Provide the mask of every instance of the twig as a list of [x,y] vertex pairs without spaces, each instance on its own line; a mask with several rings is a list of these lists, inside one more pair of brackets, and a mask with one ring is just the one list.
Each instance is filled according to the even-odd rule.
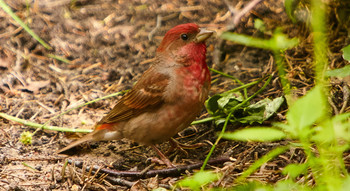
[[[125,177],[144,178],[153,177],[157,175],[159,176],[168,177],[174,177],[179,176],[186,171],[190,171],[198,168],[202,166],[203,162],[199,162],[193,164],[185,165],[169,168],[164,169],[150,170],[144,173],[143,171],[118,171],[110,169],[104,168],[100,169],[100,173],[105,173],[111,175],[109,176],[121,177]],[[208,163],[212,165],[217,164],[221,164],[232,160],[228,157],[220,157],[218,158],[209,160]],[[74,161],[70,159],[67,159],[67,160],[69,164],[73,164],[77,167],[82,167],[84,162],[80,161]],[[99,168],[99,166],[95,165],[91,168],[93,168],[93,172],[97,171]],[[86,170],[88,170],[92,167],[87,167]]]
[[108,176],[104,179],[108,180],[109,183],[110,181],[110,183],[119,185],[126,186],[130,188],[134,185],[135,182],[132,182],[124,179],[113,177]]
[[236,13],[233,19],[233,23],[234,27],[238,25],[240,21],[241,17],[242,17],[248,12],[262,0],[253,0],[240,11]]
[[155,28],[153,29],[151,29],[153,30],[149,33],[148,38],[150,42],[153,38],[153,36],[161,26],[162,18],[162,16],[161,15],[157,15],[157,20]]
[[338,116],[339,112],[338,109],[334,103],[331,97],[328,97],[328,102],[333,109],[336,116],[337,114]]
[[348,85],[344,84],[346,85],[344,85],[342,91],[343,89],[343,103],[342,107],[339,112],[339,113],[343,113],[348,103],[350,95],[350,91]]

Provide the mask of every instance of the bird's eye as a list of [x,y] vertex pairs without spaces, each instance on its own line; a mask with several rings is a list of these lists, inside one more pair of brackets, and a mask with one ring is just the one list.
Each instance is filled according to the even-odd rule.
[[181,39],[185,41],[188,40],[188,35],[186,34],[181,34]]

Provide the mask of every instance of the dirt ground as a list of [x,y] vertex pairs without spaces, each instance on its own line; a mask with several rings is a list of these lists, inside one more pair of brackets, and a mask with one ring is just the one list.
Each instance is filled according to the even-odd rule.
[[[94,0],[44,0],[38,1],[6,0],[6,2],[24,22],[42,38],[52,46],[53,50],[47,50],[35,40],[4,12],[0,9],[0,112],[36,123],[43,124],[56,115],[80,104],[119,91],[129,89],[132,85],[150,65],[156,49],[166,31],[178,24],[194,22],[203,27],[216,30],[218,34],[231,28],[232,20],[232,8],[240,10],[251,1],[225,1],[215,0],[201,1],[197,0],[179,1],[134,0],[130,1]],[[71,165],[64,169],[65,159],[83,161],[86,166],[92,165],[124,171],[141,171],[150,165],[147,159],[157,155],[151,148],[126,140],[93,143],[80,146],[67,156],[58,156],[53,153],[81,135],[39,129],[35,134],[31,145],[24,145],[19,141],[21,133],[25,131],[35,132],[33,128],[0,118],[0,190],[126,190],[131,188],[129,183],[138,182],[132,189],[137,190],[149,190],[159,187],[169,188],[185,176],[166,175],[145,178],[121,177],[119,183],[106,179],[89,176],[87,172],[82,173],[81,168]],[[312,55],[312,42],[306,24],[293,25],[285,13],[283,1],[265,0],[258,4],[240,19],[233,31],[268,39],[276,27],[280,27],[290,37],[298,37],[302,40],[298,47],[287,51],[288,74],[297,95],[302,95],[313,86]],[[208,66],[234,76],[246,84],[276,71],[271,52],[224,42],[216,36],[207,41],[208,51],[207,60]],[[232,185],[235,178],[258,158],[277,146],[285,144],[284,141],[272,143],[247,143],[222,140],[217,147],[212,158],[231,157],[232,161],[209,166],[224,175],[221,180],[211,185],[227,187]],[[188,144],[205,143],[205,146],[189,151],[188,155],[179,151],[170,154],[170,158],[176,165],[185,165],[202,162],[205,158],[222,127],[210,122],[188,128],[175,137],[179,142]],[[114,97],[72,111],[51,121],[49,125],[72,128],[89,129],[107,112],[112,108],[119,97]],[[267,163],[249,178],[263,182],[273,183],[284,178],[280,171],[288,163],[305,161],[302,151],[296,148]],[[342,24],[337,22],[336,16],[331,15],[333,33],[329,35],[331,48],[330,50],[331,68],[336,68],[346,65],[339,50],[349,42],[347,28]],[[213,73],[211,95],[226,91],[240,85]],[[265,91],[254,100],[258,101],[266,97],[274,98],[282,95],[279,79],[276,75]],[[341,108],[343,104],[342,83],[335,81],[332,85],[332,97],[334,108]],[[263,125],[268,125],[275,121],[283,121],[287,106],[283,106],[277,114]],[[254,29],[254,21],[257,17],[265,22],[265,33]],[[244,125],[230,124],[228,131],[244,127]],[[169,146],[167,142],[158,146],[165,152]],[[70,61],[65,62],[52,58],[52,54]],[[248,90],[252,93],[263,85],[259,85]],[[154,169],[166,169],[161,165],[150,166]],[[161,17],[160,27],[156,29],[157,21]],[[202,118],[208,116],[203,108]],[[346,105],[345,112],[350,110]]]

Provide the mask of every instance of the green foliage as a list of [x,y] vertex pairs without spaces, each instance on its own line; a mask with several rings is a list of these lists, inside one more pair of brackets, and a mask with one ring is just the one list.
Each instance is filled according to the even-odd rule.
[[21,140],[19,141],[23,143],[21,144],[28,145],[32,143],[32,133],[27,131],[25,131],[21,133],[20,138],[19,140]]
[[296,38],[289,39],[286,35],[282,33],[280,29],[276,29],[270,39],[262,39],[240,34],[229,32],[224,32],[221,36],[221,38],[227,40],[231,41],[247,46],[264,49],[270,50],[273,52],[277,67],[285,95],[287,100],[287,104],[290,105],[293,99],[290,94],[290,88],[291,90],[290,84],[286,77],[285,66],[284,60],[280,54],[287,49],[293,48],[299,44],[299,40]]
[[277,182],[274,186],[268,184],[266,185],[256,181],[250,182],[243,184],[238,185],[232,188],[234,189],[231,190],[240,191],[311,191],[312,189],[306,186],[296,183],[291,180],[287,179],[289,180],[285,180]]
[[344,77],[349,76],[350,74],[350,65],[347,65],[342,68],[331,70],[326,72],[327,75],[329,76]]
[[271,117],[280,107],[284,101],[284,97],[279,97],[272,100],[266,98],[254,104],[249,105],[249,103],[244,101],[243,96],[238,92],[227,91],[221,94],[217,94],[208,99],[205,103],[208,113],[216,118],[216,124],[220,124],[224,122],[227,115],[234,110],[234,117],[230,118],[230,122],[237,122],[247,124],[252,124],[256,122],[261,124],[264,121]]
[[295,4],[296,6],[296,1],[299,1],[297,0],[285,0],[285,9],[288,16],[292,21],[294,23],[296,23],[296,19],[294,13],[296,7]]
[[250,36],[229,32],[224,32],[221,36],[221,38],[227,40],[235,42],[244,45],[252,47],[260,48],[269,50],[278,51],[287,49],[295,47],[299,42],[300,41],[296,38],[289,39],[286,35],[282,33],[280,29],[276,29],[271,39],[263,39],[255,38]]
[[289,179],[288,179],[276,183],[275,187],[272,189],[275,191],[311,191],[312,189],[310,187],[303,185],[297,183]]
[[300,99],[295,102],[290,108],[288,112],[286,117],[289,124],[288,128],[284,130],[290,133],[294,138],[298,137],[303,138],[308,136],[313,130],[309,127],[326,115],[326,99],[322,92],[321,86],[317,86],[311,90],[307,95]]
[[268,186],[256,181],[252,181],[254,182],[249,182],[244,184],[240,184],[240,185],[234,187],[234,190],[237,191],[253,191],[257,190],[262,191],[268,191],[272,190],[272,187]]
[[343,58],[348,61],[350,61],[350,45],[347,46],[342,49],[343,53]]
[[254,28],[255,28],[260,31],[262,32],[265,31],[265,27],[266,29],[264,22],[260,19],[254,19]]
[[178,182],[177,185],[183,187],[187,187],[195,191],[203,190],[206,184],[210,183],[219,179],[219,175],[209,171],[202,171],[194,174],[193,176],[189,177],[186,178]]
[[[286,122],[273,124],[273,127],[256,127],[243,129],[230,133],[224,133],[224,128],[218,139],[223,138],[241,141],[273,141],[287,138],[292,140],[288,145],[277,147],[256,161],[234,181],[239,184],[231,189],[236,190],[300,190],[304,191],[315,190],[350,190],[350,177],[343,160],[343,152],[350,148],[350,113],[339,114],[331,117],[330,107],[327,100],[328,94],[328,83],[327,76],[345,77],[350,75],[350,66],[325,72],[328,66],[326,24],[326,4],[318,0],[310,0],[311,6],[310,26],[313,39],[314,52],[315,87],[308,91],[306,95],[295,101],[290,102],[290,83],[286,77],[283,50],[294,47],[298,44],[298,39],[289,39],[277,29],[269,40],[253,38],[249,36],[228,32],[223,33],[221,38],[248,46],[270,50],[273,52],[275,60],[289,108],[286,117]],[[241,122],[251,124],[269,117],[264,113],[274,113],[280,107],[281,101],[277,100],[268,101],[264,100],[250,106],[241,94],[229,91],[212,97],[205,103],[208,111],[219,124],[225,121],[225,128],[228,122]],[[300,147],[306,155],[306,161],[301,164],[289,164],[283,169],[282,173],[287,176],[285,180],[281,180],[273,185],[269,184],[265,185],[257,182],[251,182],[247,183],[246,178],[257,170],[260,166],[281,154],[290,148]],[[297,21],[294,16],[295,6],[299,4],[300,0],[285,0],[286,11],[293,21]],[[342,49],[344,59],[350,61],[350,45]],[[255,28],[259,30],[264,26],[261,21],[255,20]],[[298,180],[302,175],[304,179],[302,181]],[[313,185],[307,184],[314,181]]]
[[308,166],[305,162],[304,164],[290,164],[286,166],[283,170],[283,174],[285,175],[289,175],[290,178],[294,180],[296,178],[302,174],[306,174],[307,172]]
[[265,127],[255,127],[253,128],[249,128],[240,130],[230,133],[224,133],[223,138],[232,140],[245,141],[256,141],[260,142],[269,141],[275,141],[284,139],[287,135],[282,131],[278,129]]

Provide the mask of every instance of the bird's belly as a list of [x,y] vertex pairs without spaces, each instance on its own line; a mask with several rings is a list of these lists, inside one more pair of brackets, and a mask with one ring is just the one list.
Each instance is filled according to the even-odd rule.
[[165,105],[157,110],[152,112],[147,112],[140,115],[139,116],[129,120],[126,124],[123,133],[124,137],[146,145],[150,145],[160,143],[168,140],[175,135],[180,131],[189,126],[191,122],[195,119],[202,109],[203,103],[197,102],[193,103],[185,103],[181,104]]

